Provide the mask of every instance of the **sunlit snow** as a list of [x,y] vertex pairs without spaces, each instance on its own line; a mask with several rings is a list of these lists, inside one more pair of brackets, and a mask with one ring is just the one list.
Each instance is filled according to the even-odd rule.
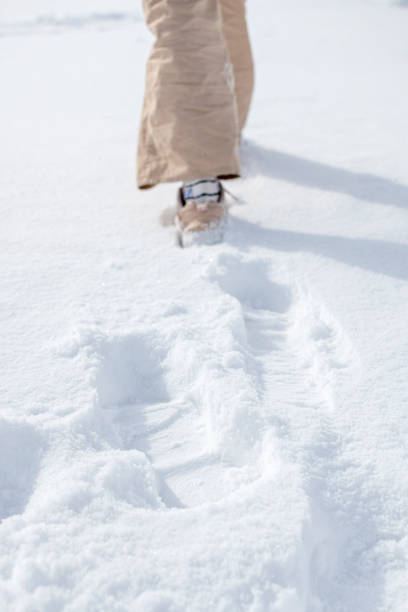
[[172,229],[159,225],[161,211],[174,203],[176,185],[165,185],[146,192],[136,191],[135,156],[145,65],[151,43],[138,2],[127,0],[8,1],[0,10],[1,138],[0,161],[1,410],[0,415],[0,611],[11,612],[405,612],[408,608],[408,417],[408,169],[408,11],[403,2],[367,0],[247,0],[256,67],[256,92],[241,148],[243,176],[227,186],[244,204],[233,206],[224,244],[180,249]]

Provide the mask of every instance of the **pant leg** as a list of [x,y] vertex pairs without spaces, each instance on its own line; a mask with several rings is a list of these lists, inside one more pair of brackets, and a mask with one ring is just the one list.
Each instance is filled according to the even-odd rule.
[[240,132],[242,130],[246,121],[252,96],[254,83],[254,72],[252,55],[246,21],[246,13],[245,0],[220,0],[222,14],[224,34],[233,68],[235,83],[235,91],[238,109],[239,123]]
[[239,143],[239,120],[230,60],[224,34],[220,4],[219,0],[143,0],[147,25],[156,38],[146,68],[145,95],[139,135],[138,164],[138,184],[140,188],[146,188],[161,182],[194,180],[205,177],[231,177],[239,175],[238,147]]

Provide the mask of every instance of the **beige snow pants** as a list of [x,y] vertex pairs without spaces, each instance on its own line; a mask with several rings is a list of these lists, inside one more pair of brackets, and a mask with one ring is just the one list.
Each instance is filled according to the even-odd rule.
[[238,152],[240,133],[246,120],[253,88],[253,66],[245,15],[245,0],[144,0],[144,8],[147,25],[156,38],[147,63],[145,93],[139,136],[138,157],[138,187],[147,188],[161,182],[194,180],[208,177],[233,178],[240,174]]

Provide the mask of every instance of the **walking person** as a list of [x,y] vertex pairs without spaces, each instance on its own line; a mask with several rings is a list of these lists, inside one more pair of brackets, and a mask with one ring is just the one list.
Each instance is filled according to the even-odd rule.
[[147,25],[156,38],[147,63],[145,93],[139,135],[138,158],[138,186],[143,190],[162,182],[181,181],[183,185],[178,189],[176,221],[183,235],[221,228],[226,216],[225,196],[221,180],[238,177],[240,173],[239,158],[240,135],[246,120],[253,88],[253,64],[246,23],[245,0],[144,0],[144,8]]

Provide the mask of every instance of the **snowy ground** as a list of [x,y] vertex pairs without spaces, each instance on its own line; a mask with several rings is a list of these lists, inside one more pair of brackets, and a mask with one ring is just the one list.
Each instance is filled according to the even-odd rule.
[[0,10],[1,147],[0,152],[1,243],[0,590],[0,609],[9,612],[103,611],[182,612],[405,612],[408,608],[408,415],[408,209],[407,141],[408,137],[408,12],[403,3],[372,0],[260,0],[248,2],[257,71],[257,88],[242,153],[244,176],[228,186],[248,203],[234,207],[226,242],[214,247],[178,249],[171,231],[158,226],[159,212],[174,200],[174,186],[165,185],[148,192],[136,192],[134,163],[145,61],[151,41],[141,18],[140,7],[129,0],[43,1],[12,0]]

